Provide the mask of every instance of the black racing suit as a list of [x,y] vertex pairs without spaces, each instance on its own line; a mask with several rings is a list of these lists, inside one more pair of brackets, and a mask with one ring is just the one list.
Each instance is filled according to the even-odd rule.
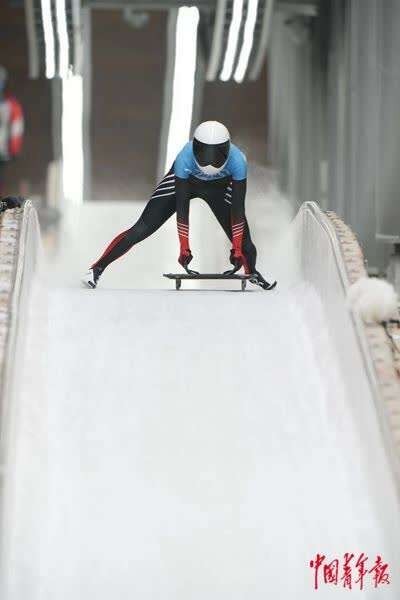
[[191,198],[200,197],[207,203],[233,245],[231,256],[242,256],[244,268],[247,273],[254,273],[256,265],[256,249],[251,239],[248,224],[245,216],[244,205],[246,190],[246,180],[235,181],[228,177],[209,181],[203,181],[191,176],[187,179],[181,179],[174,175],[174,165],[157,186],[138,221],[129,229],[119,234],[108,246],[101,257],[92,266],[100,274],[109,264],[123,255],[134,245],[142,241],[151,235],[158,229],[176,212],[177,216],[178,233],[181,245],[181,255],[189,249],[188,233],[189,229],[189,203]]

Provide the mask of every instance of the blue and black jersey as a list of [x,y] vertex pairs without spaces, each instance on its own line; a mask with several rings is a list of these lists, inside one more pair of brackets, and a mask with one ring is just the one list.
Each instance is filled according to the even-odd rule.
[[193,142],[189,141],[183,148],[176,157],[173,168],[175,175],[182,179],[187,179],[191,176],[203,181],[212,181],[225,178],[229,178],[235,181],[240,181],[247,178],[247,161],[245,156],[237,146],[231,143],[227,161],[222,169],[219,173],[213,175],[209,175],[203,172],[196,162],[193,151]]

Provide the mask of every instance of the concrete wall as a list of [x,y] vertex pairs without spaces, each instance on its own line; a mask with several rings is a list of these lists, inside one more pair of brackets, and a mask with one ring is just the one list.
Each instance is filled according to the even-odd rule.
[[283,185],[299,204],[312,199],[337,212],[358,234],[370,266],[382,269],[387,261],[388,248],[376,239],[376,234],[395,235],[400,234],[400,215],[398,196],[400,173],[398,166],[400,85],[399,47],[400,3],[394,0],[320,0],[317,18],[302,18],[281,9],[274,13],[270,52],[270,144],[273,163],[279,168]]
[[150,12],[150,22],[141,29],[134,29],[123,20],[121,11],[107,10],[92,10],[92,111],[91,134],[92,178],[92,200],[131,200],[133,195],[145,196],[150,193],[156,177],[159,137],[160,133],[164,84],[167,12]]
[[258,80],[254,82],[247,82],[240,84],[231,81],[224,83],[218,81],[205,84],[203,99],[203,106],[201,120],[213,119],[224,122],[230,130],[234,142],[241,146],[246,153],[249,160],[266,165],[267,161],[267,121],[268,111],[267,104],[268,100],[267,93],[267,73],[265,67]]

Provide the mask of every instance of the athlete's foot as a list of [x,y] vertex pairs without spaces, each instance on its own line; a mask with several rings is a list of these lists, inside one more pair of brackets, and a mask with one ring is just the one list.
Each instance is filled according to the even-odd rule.
[[102,270],[98,268],[94,267],[92,267],[85,275],[81,280],[83,284],[84,285],[92,289],[96,288],[99,278],[102,272]]
[[258,271],[254,271],[254,274],[250,278],[250,282],[254,284],[259,286],[265,290],[272,290],[277,285],[277,281],[276,281],[272,283],[267,282],[264,278]]

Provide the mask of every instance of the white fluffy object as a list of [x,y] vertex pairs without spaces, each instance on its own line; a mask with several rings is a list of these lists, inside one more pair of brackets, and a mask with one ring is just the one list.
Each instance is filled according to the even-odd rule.
[[348,291],[347,298],[349,306],[354,310],[359,313],[365,322],[380,322],[398,318],[398,298],[393,286],[384,280],[373,278],[362,277],[351,286]]

